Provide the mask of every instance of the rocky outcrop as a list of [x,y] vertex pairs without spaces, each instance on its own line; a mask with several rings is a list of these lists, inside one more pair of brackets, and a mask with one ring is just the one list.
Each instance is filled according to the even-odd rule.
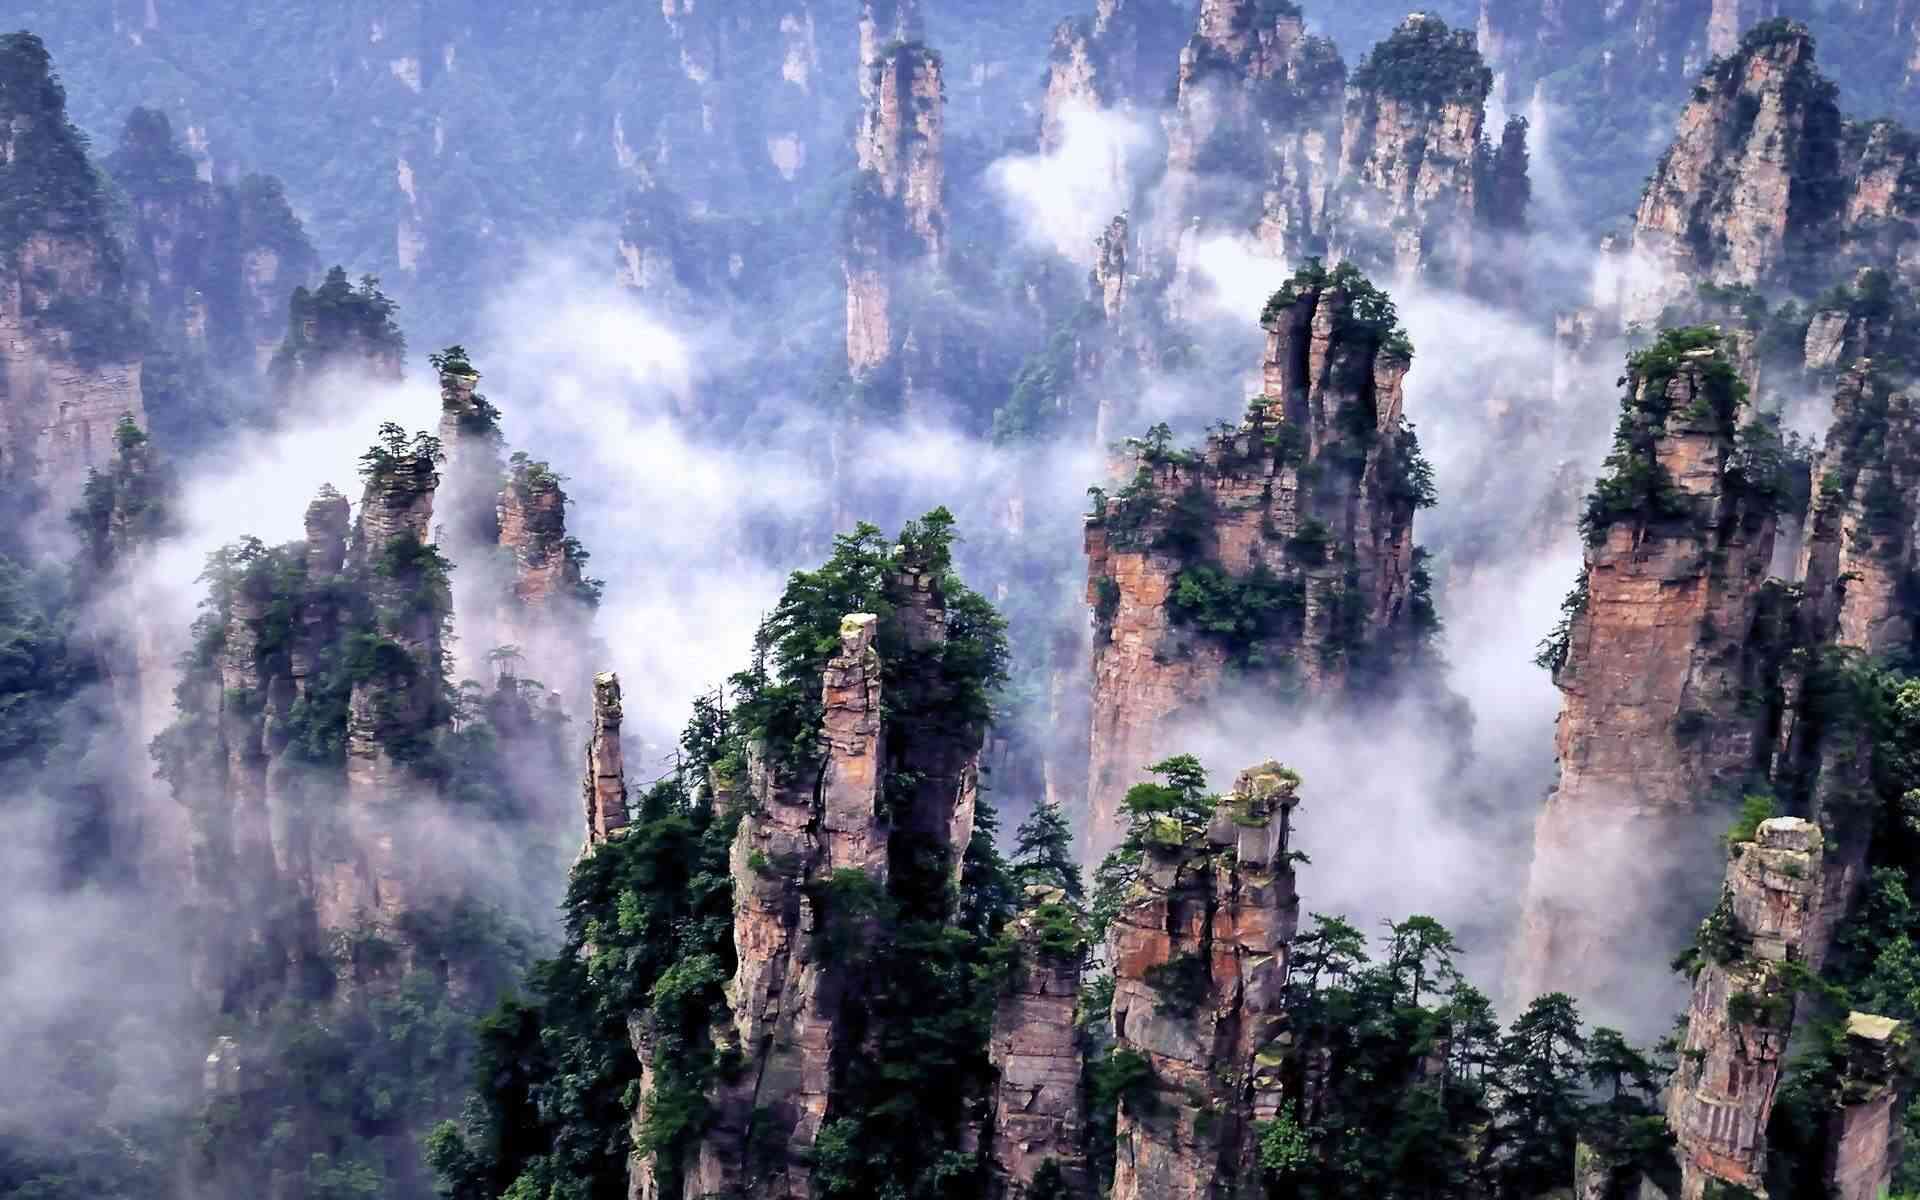
[[1585,565],[1551,654],[1563,702],[1556,740],[1560,777],[1537,824],[1532,874],[1519,945],[1508,968],[1515,996],[1568,991],[1610,1020],[1632,1011],[1614,966],[1625,955],[1647,955],[1650,930],[1674,927],[1707,906],[1696,881],[1744,781],[1765,764],[1767,726],[1762,694],[1770,668],[1769,589],[1762,586],[1774,546],[1774,498],[1741,473],[1737,434],[1745,393],[1716,333],[1665,333],[1655,347],[1629,360],[1621,425],[1607,471],[1587,503]]
[[1845,1023],[1845,1061],[1840,1084],[1839,1105],[1829,1118],[1828,1149],[1825,1177],[1828,1193],[1835,1200],[1875,1200],[1889,1194],[1904,1147],[1903,1105],[1911,1091],[1913,1065],[1908,1024],[1874,1015],[1853,1011]]
[[1920,148],[1911,135],[1889,122],[1850,124],[1839,113],[1836,87],[1815,68],[1813,37],[1798,23],[1776,19],[1748,31],[1735,52],[1706,69],[1678,120],[1675,141],[1661,159],[1640,201],[1630,240],[1635,262],[1619,294],[1606,298],[1629,321],[1646,321],[1702,283],[1813,293],[1836,282],[1856,263],[1894,265],[1909,275],[1916,264],[1916,158]]
[[432,728],[445,720],[443,625],[451,606],[443,564],[431,542],[431,527],[441,451],[437,439],[421,435],[409,441],[397,427],[387,426],[384,443],[364,466],[365,486],[353,536],[352,565],[374,601],[376,645],[370,670],[352,684],[346,735],[346,819],[352,831],[352,858],[335,866],[321,914],[323,925],[342,928],[363,917],[390,921],[405,905],[404,893],[412,862],[396,839],[395,800],[415,784],[404,766]]
[[[822,686],[826,715],[819,735],[825,759],[814,770],[781,763],[760,746],[750,757],[751,814],[743,821],[730,857],[735,889],[734,943],[739,965],[727,992],[734,1022],[724,1041],[746,1057],[746,1069],[714,1095],[715,1120],[699,1144],[688,1178],[689,1196],[748,1191],[755,1195],[811,1196],[810,1148],[826,1117],[836,1052],[843,1034],[842,1003],[858,982],[836,968],[830,949],[832,937],[859,936],[858,898],[885,884],[889,830],[880,800],[885,751],[877,617],[853,613],[842,622],[840,651],[827,665]],[[749,1156],[749,1143],[766,1151]]]
[[317,272],[318,261],[276,178],[251,175],[234,184],[213,184],[199,179],[194,161],[178,145],[165,114],[138,107],[128,116],[117,147],[103,165],[128,198],[130,225],[128,237],[137,300],[158,335],[224,369],[253,373],[264,369],[284,334],[286,295]]
[[45,488],[61,508],[74,502],[90,468],[106,467],[114,449],[114,431],[124,416],[145,429],[141,352],[121,251],[110,235],[106,201],[80,135],[67,119],[64,92],[53,76],[49,57],[39,38],[23,33],[0,36],[0,180],[13,197],[0,224],[0,477],[17,496]]
[[1115,1200],[1193,1200],[1238,1192],[1258,1179],[1256,1122],[1273,1119],[1281,1107],[1279,1068],[1288,947],[1297,923],[1298,903],[1287,845],[1288,816],[1297,799],[1298,776],[1272,762],[1242,773],[1206,830],[1186,830],[1170,819],[1148,832],[1142,865],[1110,933],[1115,985],[1112,1019],[1117,1047],[1145,1056],[1152,1078],[1143,1093],[1122,1098],[1117,1125],[1117,1167],[1111,1193]]
[[1058,149],[1064,142],[1067,124],[1077,112],[1104,111],[1128,112],[1157,103],[1163,94],[1165,78],[1184,36],[1174,8],[1144,0],[1098,0],[1095,13],[1062,21],[1054,30],[1041,112],[1040,143],[1043,152]]
[[993,1134],[987,1152],[998,1196],[1018,1198],[1028,1195],[1037,1174],[1050,1161],[1071,1197],[1091,1195],[1085,1159],[1086,1116],[1082,1091],[1083,1051],[1076,1016],[1086,949],[1078,915],[1061,889],[1037,886],[1027,889],[1024,910],[1011,926],[1019,957],[1011,984],[996,1007],[988,1055],[997,1074],[990,1125]]
[[296,287],[288,303],[288,330],[269,365],[269,376],[284,394],[291,394],[336,370],[357,371],[379,380],[398,381],[403,375],[405,342],[394,316],[398,306],[380,290],[377,279],[365,276],[357,286],[349,281],[344,268],[335,265],[317,288]]
[[1414,590],[1413,513],[1429,497],[1424,465],[1402,418],[1402,386],[1412,358],[1388,300],[1349,266],[1330,273],[1312,264],[1272,298],[1262,318],[1267,337],[1262,389],[1241,424],[1211,435],[1197,452],[1175,451],[1159,433],[1134,441],[1124,487],[1098,496],[1086,527],[1088,602],[1096,618],[1089,802],[1092,842],[1102,848],[1117,838],[1117,805],[1137,770],[1172,749],[1164,742],[1175,723],[1202,718],[1228,675],[1277,698],[1356,695],[1378,688],[1413,658],[1429,625]]
[[1276,259],[1296,259],[1321,252],[1328,192],[1338,174],[1345,67],[1331,41],[1307,34],[1304,18],[1285,4],[1275,9],[1254,0],[1204,0],[1194,33],[1180,54],[1173,111],[1165,118],[1168,147],[1167,174],[1161,200],[1169,232],[1187,249],[1209,229],[1244,228],[1257,220],[1260,242]]
[[856,138],[858,173],[846,221],[845,279],[847,283],[846,336],[848,369],[855,380],[869,379],[901,366],[899,356],[910,337],[908,293],[917,273],[939,262],[946,235],[943,154],[944,100],[941,57],[918,40],[884,44],[867,63],[869,94]]
[[617,674],[601,673],[594,678],[592,725],[587,746],[587,764],[584,788],[587,841],[589,847],[617,836],[628,824],[627,799],[623,753],[620,736],[623,717],[621,689]]
[[1702,926],[1696,945],[1696,969],[1679,1068],[1668,1091],[1668,1121],[1676,1139],[1682,1168],[1681,1200],[1700,1200],[1713,1181],[1762,1193],[1766,1161],[1765,1134],[1793,1022],[1796,988],[1787,968],[1803,961],[1817,903],[1821,837],[1816,826],[1795,817],[1761,822],[1752,840],[1733,844],[1723,900]]
[[1482,62],[1471,32],[1450,30],[1439,19],[1415,13],[1374,50],[1354,74],[1347,92],[1335,202],[1328,205],[1327,254],[1402,278],[1425,274],[1443,282],[1464,280],[1472,266],[1477,210],[1476,194],[1487,100],[1493,75]]

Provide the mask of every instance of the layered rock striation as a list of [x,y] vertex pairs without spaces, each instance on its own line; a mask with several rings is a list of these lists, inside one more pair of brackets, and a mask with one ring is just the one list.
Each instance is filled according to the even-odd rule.
[[1908,132],[1889,121],[1851,123],[1839,113],[1836,88],[1815,66],[1813,37],[1798,23],[1775,19],[1749,30],[1732,53],[1706,68],[1678,120],[1675,139],[1656,168],[1639,203],[1628,245],[1633,258],[1615,294],[1602,298],[1628,321],[1646,321],[1702,283],[1811,294],[1843,279],[1855,264],[1881,264],[1910,276],[1916,261],[1916,142]]
[[1262,392],[1249,402],[1244,422],[1211,435],[1198,451],[1175,451],[1162,430],[1132,441],[1127,483],[1110,494],[1098,488],[1086,529],[1088,599],[1095,621],[1089,802],[1092,840],[1103,848],[1117,838],[1118,801],[1141,766],[1165,755],[1176,726],[1205,719],[1209,705],[1230,680],[1279,700],[1367,696],[1416,659],[1432,618],[1421,591],[1412,534],[1414,511],[1431,500],[1429,477],[1403,413],[1402,387],[1412,356],[1386,298],[1349,266],[1327,273],[1316,264],[1302,271],[1266,305]]
[[899,358],[909,339],[913,285],[923,271],[938,268],[946,238],[943,149],[945,100],[940,56],[920,41],[896,41],[880,46],[865,63],[867,99],[855,142],[858,171],[846,219],[844,272],[847,286],[846,337],[848,371],[856,382],[888,377],[904,368]]
[[44,490],[63,506],[76,499],[90,468],[105,467],[114,451],[114,431],[124,416],[145,429],[141,343],[135,323],[124,255],[109,231],[108,205],[80,134],[67,119],[64,91],[53,76],[50,58],[38,37],[25,33],[0,36],[0,188],[10,199],[0,225],[0,476],[18,497]]
[[1793,1023],[1797,985],[1790,968],[1804,963],[1817,909],[1821,836],[1814,824],[1798,818],[1777,818],[1760,823],[1752,840],[1734,844],[1723,897],[1698,934],[1693,988],[1679,1066],[1668,1092],[1668,1117],[1682,1164],[1682,1200],[1700,1200],[1712,1182],[1764,1193],[1766,1130]]
[[910,541],[891,556],[885,590],[891,614],[849,613],[839,625],[839,648],[820,673],[820,724],[803,735],[807,744],[782,749],[761,741],[749,748],[749,806],[731,850],[737,968],[727,990],[730,1021],[715,1033],[722,1054],[737,1055],[744,1066],[714,1086],[711,1122],[699,1138],[685,1176],[688,1196],[732,1192],[799,1197],[815,1194],[815,1145],[860,1047],[858,1030],[871,1028],[857,948],[890,938],[892,921],[908,919],[933,899],[942,920],[951,919],[949,895],[972,835],[985,723],[952,696],[941,653],[948,626],[944,556],[927,557]]
[[1158,822],[1145,838],[1143,861],[1110,933],[1115,983],[1112,1017],[1116,1046],[1142,1056],[1151,1069],[1150,1084],[1120,1101],[1117,1164],[1111,1195],[1117,1200],[1192,1200],[1232,1193],[1259,1176],[1257,1122],[1272,1120],[1279,1111],[1288,945],[1297,925],[1298,903],[1287,845],[1288,814],[1297,800],[1297,775],[1271,762],[1242,773],[1205,830],[1186,829],[1172,819]]
[[1563,608],[1565,622],[1546,650],[1564,700],[1556,738],[1559,779],[1539,820],[1520,942],[1509,968],[1516,996],[1566,990],[1610,1014],[1629,1002],[1614,964],[1647,951],[1649,929],[1676,928],[1706,906],[1697,878],[1744,784],[1766,769],[1769,725],[1765,697],[1774,667],[1779,596],[1763,584],[1773,552],[1776,498],[1766,477],[1745,469],[1741,420],[1746,393],[1717,332],[1694,330],[1665,333],[1654,347],[1630,359],[1615,450],[1582,518],[1587,540],[1582,576]]
[[1027,1197],[1049,1162],[1070,1196],[1091,1195],[1085,1153],[1087,1119],[1083,1094],[1084,1046],[1077,1019],[1086,950],[1079,916],[1061,889],[1036,885],[1026,891],[1024,910],[1011,926],[1019,960],[1006,993],[996,1006],[988,1053],[997,1075],[990,1119],[991,1139],[986,1149],[998,1196]]

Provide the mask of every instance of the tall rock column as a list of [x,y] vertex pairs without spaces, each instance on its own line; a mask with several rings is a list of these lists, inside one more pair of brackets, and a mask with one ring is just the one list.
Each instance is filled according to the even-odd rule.
[[[866,105],[856,137],[857,176],[847,217],[844,269],[847,284],[846,337],[849,372],[856,382],[868,381],[885,388],[887,373],[913,368],[899,358],[910,336],[910,291],[919,271],[938,267],[946,237],[943,158],[944,100],[941,57],[919,41],[896,41],[880,46],[865,64]],[[919,354],[931,354],[933,347],[919,347]]]
[[[1195,452],[1176,451],[1159,435],[1135,440],[1125,487],[1098,495],[1085,531],[1089,602],[1095,621],[1089,805],[1093,846],[1103,849],[1118,838],[1117,805],[1139,770],[1171,749],[1164,741],[1175,722],[1202,719],[1229,673],[1281,700],[1368,693],[1388,684],[1415,655],[1427,626],[1414,593],[1413,512],[1431,498],[1424,465],[1403,419],[1402,387],[1412,354],[1387,298],[1348,265],[1328,273],[1315,263],[1304,269],[1266,305],[1263,388],[1240,425],[1214,434]],[[1262,613],[1253,623],[1224,615],[1236,596],[1247,597]]]
[[1846,1060],[1841,1082],[1840,1107],[1829,1117],[1829,1150],[1825,1173],[1828,1193],[1835,1200],[1877,1200],[1889,1194],[1904,1145],[1904,1106],[1911,1093],[1913,1067],[1910,1028],[1904,1023],[1871,1014],[1852,1012],[1846,1021]]
[[1347,94],[1335,204],[1329,206],[1328,254],[1358,262],[1370,270],[1390,270],[1396,279],[1424,275],[1446,282],[1463,281],[1472,266],[1478,163],[1492,73],[1480,58],[1471,31],[1452,31],[1437,18],[1416,13],[1410,16],[1354,73]]
[[1537,823],[1531,880],[1510,974],[1514,996],[1569,991],[1611,1022],[1632,1016],[1618,962],[1651,957],[1711,901],[1698,882],[1718,859],[1717,842],[1749,776],[1765,766],[1766,706],[1758,701],[1773,669],[1765,573],[1774,548],[1774,497],[1740,474],[1736,434],[1745,392],[1715,331],[1667,331],[1654,347],[1629,359],[1623,414],[1612,457],[1587,506],[1585,563],[1557,644],[1554,680],[1564,696],[1556,740],[1560,776]]
[[744,1193],[780,1197],[811,1196],[810,1148],[827,1114],[835,1057],[842,1035],[842,1005],[849,988],[858,985],[835,966],[834,939],[858,935],[858,913],[848,911],[860,895],[885,883],[889,832],[882,808],[885,743],[882,719],[881,659],[874,645],[879,621],[871,614],[852,614],[842,622],[840,651],[827,665],[822,687],[826,714],[820,734],[824,758],[818,765],[789,765],[756,746],[749,767],[753,803],[732,848],[731,868],[736,890],[734,940],[739,965],[728,991],[734,1022],[727,1038],[746,1060],[735,1082],[721,1084],[713,1097],[713,1123],[700,1143],[688,1178],[688,1195]]
[[1763,821],[1753,840],[1733,845],[1723,900],[1699,931],[1697,965],[1680,1064],[1668,1092],[1668,1121],[1677,1141],[1682,1171],[1682,1200],[1701,1200],[1711,1181],[1761,1192],[1766,1158],[1765,1132],[1793,1022],[1796,989],[1784,968],[1803,961],[1816,906],[1822,842],[1817,827],[1796,817]]
[[42,41],[30,33],[0,35],[0,184],[10,196],[6,228],[0,231],[0,477],[15,494],[43,487],[63,506],[77,499],[90,467],[105,467],[114,450],[114,433],[123,416],[145,428],[140,341],[130,300],[122,253],[110,230],[108,203],[79,131],[68,121],[64,95]]
[[405,797],[412,781],[404,763],[432,728],[445,719],[445,657],[441,630],[451,606],[444,570],[429,538],[442,451],[437,439],[421,435],[409,441],[396,426],[383,429],[384,443],[363,460],[364,490],[351,549],[354,570],[366,583],[375,608],[375,643],[369,670],[352,685],[348,711],[346,819],[352,831],[351,861],[336,864],[320,910],[323,925],[348,928],[361,916],[389,920],[403,910],[408,858],[399,842]]
[[1282,1032],[1288,945],[1297,925],[1298,903],[1286,842],[1289,810],[1297,803],[1298,776],[1273,762],[1243,772],[1206,831],[1157,828],[1149,835],[1144,862],[1111,931],[1115,986],[1112,1018],[1117,1046],[1144,1055],[1153,1072],[1146,1096],[1122,1099],[1117,1126],[1117,1164],[1112,1200],[1196,1200],[1252,1188],[1258,1179],[1256,1122],[1274,1118],[1281,1101],[1273,1044]]
[[1079,933],[1080,919],[1060,888],[1029,887],[1024,909],[1011,928],[1020,952],[1015,977],[996,1008],[989,1047],[990,1060],[998,1073],[991,1120],[992,1138],[988,1153],[998,1195],[1016,1199],[1027,1196],[1038,1172],[1051,1161],[1071,1196],[1091,1195],[1084,1153],[1086,1115],[1082,1090],[1083,1052],[1076,1018],[1086,946]]
[[623,752],[620,738],[623,715],[621,688],[617,674],[602,673],[595,676],[592,727],[587,747],[587,770],[584,785],[588,847],[604,842],[619,834],[628,824],[627,801]]
[[[1308,34],[1299,11],[1248,0],[1202,0],[1192,36],[1180,53],[1173,108],[1165,119],[1168,147],[1167,174],[1162,193],[1163,236],[1175,238],[1181,262],[1189,261],[1197,238],[1209,232],[1243,229],[1257,221],[1259,240],[1278,259],[1295,259],[1320,252],[1319,233],[1340,156],[1340,107],[1346,69],[1331,41]],[[1222,179],[1239,186],[1218,187]]]

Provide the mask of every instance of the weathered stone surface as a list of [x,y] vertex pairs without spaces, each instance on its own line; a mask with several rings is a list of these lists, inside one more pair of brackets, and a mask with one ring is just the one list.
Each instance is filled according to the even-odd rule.
[[123,416],[131,416],[143,429],[147,425],[141,384],[142,364],[136,357],[111,355],[104,361],[75,354],[73,332],[51,319],[50,307],[118,303],[120,278],[104,234],[96,240],[41,231],[26,238],[0,265],[0,476],[48,488],[55,502],[64,506],[76,500],[89,469],[105,468],[114,450],[114,430]]
[[587,766],[583,789],[586,803],[587,843],[589,847],[618,835],[628,825],[627,790],[620,733],[623,720],[621,687],[617,675],[603,672],[595,677],[592,725],[587,748]]
[[1733,845],[1723,902],[1702,930],[1700,955],[1678,1070],[1668,1091],[1668,1118],[1681,1158],[1683,1200],[1699,1200],[1711,1180],[1764,1192],[1765,1134],[1793,1020],[1796,988],[1782,975],[1786,964],[1803,962],[1817,907],[1822,839],[1817,826],[1798,818],[1777,818],[1761,823],[1754,840]]
[[1037,1170],[1050,1159],[1057,1164],[1072,1196],[1092,1195],[1084,1158],[1085,1115],[1082,1089],[1083,1053],[1075,1018],[1082,973],[1081,958],[1055,956],[1040,946],[1035,910],[1041,906],[1066,904],[1064,893],[1055,888],[1028,888],[1025,911],[1014,922],[1013,933],[1020,946],[1020,961],[1009,989],[997,1006],[988,1049],[998,1079],[993,1096],[992,1139],[987,1149],[997,1196],[1024,1198]]
[[1260,811],[1272,832],[1270,861],[1256,864],[1223,852],[1202,830],[1165,844],[1152,844],[1110,934],[1115,980],[1113,1023],[1117,1046],[1143,1054],[1152,1068],[1151,1095],[1137,1102],[1122,1098],[1117,1127],[1118,1148],[1112,1200],[1201,1200],[1251,1187],[1258,1176],[1256,1122],[1274,1119],[1282,1100],[1271,1050],[1282,1029],[1288,945],[1297,925],[1298,902],[1284,838],[1297,778],[1271,762],[1241,775],[1216,820],[1242,827]]
[[[1330,258],[1356,260],[1372,270],[1390,270],[1397,279],[1426,274],[1448,281],[1463,280],[1473,265],[1477,157],[1485,123],[1485,95],[1439,103],[1409,100],[1386,91],[1349,88],[1341,136],[1336,204],[1327,207],[1327,248]],[[1416,13],[1408,17],[1401,30],[1416,29],[1433,19]]]
[[[1564,699],[1555,743],[1561,775],[1536,826],[1534,860],[1520,939],[1509,967],[1515,997],[1565,990],[1607,1014],[1632,1005],[1614,965],[1625,955],[1650,955],[1646,929],[1673,926],[1672,916],[1699,911],[1698,880],[1744,775],[1765,761],[1765,707],[1749,702],[1767,666],[1756,632],[1765,615],[1763,582],[1775,539],[1771,503],[1744,494],[1730,477],[1735,453],[1733,425],[1708,402],[1705,372],[1714,351],[1696,351],[1665,385],[1668,414],[1647,455],[1677,490],[1678,514],[1658,519],[1626,518],[1609,523],[1585,549],[1586,605],[1572,618],[1565,664],[1554,675]],[[1647,381],[1635,376],[1628,384],[1644,404]]]
[[[889,829],[877,809],[883,749],[881,663],[874,645],[878,623],[872,614],[852,614],[842,622],[840,651],[827,665],[823,682],[825,762],[816,770],[791,768],[757,751],[751,756],[750,782],[754,803],[732,846],[731,871],[735,884],[734,943],[739,965],[727,989],[733,1027],[722,1034],[747,1060],[736,1081],[715,1088],[713,1126],[700,1142],[688,1175],[688,1196],[700,1196],[744,1188],[755,1196],[811,1196],[810,1148],[826,1116],[845,995],[859,984],[821,957],[823,887],[838,869],[857,872],[878,885],[885,880]],[[749,1159],[747,1138],[769,1150]]]
[[1780,34],[1748,38],[1702,77],[1678,120],[1674,141],[1655,170],[1639,205],[1630,241],[1637,267],[1620,278],[1621,291],[1605,299],[1627,322],[1652,320],[1666,304],[1689,297],[1700,283],[1812,292],[1830,285],[1851,262],[1893,263],[1910,272],[1915,258],[1916,210],[1913,140],[1888,122],[1848,128],[1837,107],[1836,90],[1815,68],[1812,37],[1796,23]]
[[[1145,766],[1172,749],[1163,740],[1175,719],[1201,708],[1216,694],[1230,661],[1224,644],[1176,621],[1171,603],[1182,569],[1209,562],[1237,579],[1263,568],[1297,600],[1294,611],[1264,650],[1266,665],[1246,669],[1247,681],[1280,694],[1339,695],[1363,667],[1390,672],[1407,658],[1418,639],[1411,602],[1413,500],[1398,482],[1405,468],[1400,437],[1406,359],[1347,323],[1352,297],[1332,286],[1304,291],[1268,314],[1263,389],[1240,426],[1211,435],[1194,459],[1167,454],[1137,458],[1133,484],[1105,500],[1105,513],[1087,524],[1088,602],[1095,615],[1093,714],[1089,786],[1090,837],[1097,850],[1118,839],[1118,802]],[[1186,553],[1166,545],[1173,522],[1197,511],[1199,548]]]
[[[1284,261],[1320,252],[1329,193],[1339,171],[1344,66],[1332,42],[1308,34],[1301,16],[1281,14],[1261,20],[1258,0],[1204,0],[1192,36],[1180,55],[1173,110],[1165,119],[1169,158],[1161,202],[1173,219],[1164,232],[1179,241],[1184,259],[1200,229],[1247,225],[1249,217],[1258,217],[1257,235],[1264,249]],[[1246,194],[1226,211],[1217,211],[1219,188],[1206,185],[1208,176],[1239,176]],[[1241,211],[1248,200],[1258,202],[1251,212]]]
[[1904,1147],[1903,1108],[1912,1086],[1911,1033],[1905,1022],[1853,1011],[1846,1023],[1846,1061],[1841,1083],[1840,1106],[1829,1118],[1829,1149],[1824,1171],[1829,1195],[1835,1200],[1878,1200],[1888,1194]]

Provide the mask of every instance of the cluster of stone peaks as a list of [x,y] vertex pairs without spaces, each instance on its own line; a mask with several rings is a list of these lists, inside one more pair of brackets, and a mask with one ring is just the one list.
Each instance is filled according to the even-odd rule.
[[1140,765],[1163,756],[1174,724],[1202,717],[1230,674],[1274,696],[1337,696],[1387,681],[1415,657],[1423,634],[1414,588],[1413,515],[1423,501],[1417,452],[1403,422],[1403,384],[1412,356],[1384,298],[1351,267],[1331,271],[1306,269],[1266,307],[1262,392],[1249,402],[1244,421],[1211,434],[1197,451],[1176,451],[1165,438],[1136,439],[1116,471],[1124,486],[1100,494],[1086,528],[1089,604],[1096,616],[1089,822],[1096,845],[1117,837],[1116,803]]

